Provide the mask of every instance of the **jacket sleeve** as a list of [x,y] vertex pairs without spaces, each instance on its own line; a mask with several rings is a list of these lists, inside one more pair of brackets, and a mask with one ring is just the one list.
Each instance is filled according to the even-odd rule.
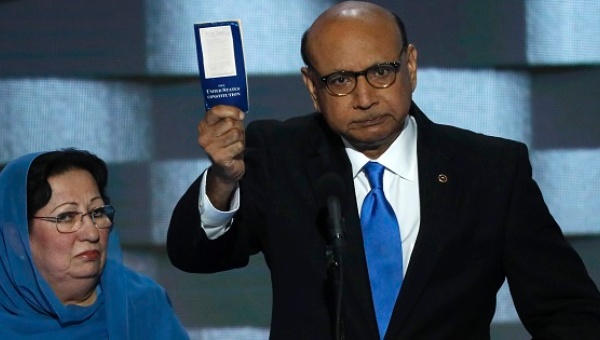
[[211,273],[244,266],[248,264],[249,256],[240,255],[240,251],[235,248],[238,247],[238,229],[234,225],[223,235],[214,240],[209,240],[201,226],[198,202],[200,179],[199,177],[188,189],[178,202],[173,211],[168,229],[166,246],[169,259],[174,266],[183,271],[197,273]]
[[519,152],[518,166],[514,177],[509,216],[507,222],[506,245],[504,259],[507,279],[519,317],[533,338],[548,339],[600,339],[600,295],[595,284],[589,276],[580,257],[565,238],[559,226],[550,213],[545,203],[540,189],[532,178],[532,171],[526,147],[522,146]]

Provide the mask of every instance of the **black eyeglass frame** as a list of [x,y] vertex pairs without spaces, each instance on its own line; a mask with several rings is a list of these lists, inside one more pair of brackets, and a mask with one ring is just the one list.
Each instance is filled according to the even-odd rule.
[[[59,214],[59,216],[33,216],[32,218],[46,221],[54,223],[57,231],[63,234],[67,234],[76,232],[81,229],[83,224],[83,220],[85,216],[89,216],[92,222],[97,229],[101,230],[108,229],[112,228],[115,211],[114,207],[111,205],[102,205],[91,210],[85,213],[77,212],[76,216],[77,215],[81,214],[80,224],[78,228],[70,231],[61,231],[59,227],[59,220],[63,214]],[[106,212],[104,213],[111,222],[108,226],[104,227],[99,227],[93,214],[102,209]],[[73,222],[77,224],[77,221]]]

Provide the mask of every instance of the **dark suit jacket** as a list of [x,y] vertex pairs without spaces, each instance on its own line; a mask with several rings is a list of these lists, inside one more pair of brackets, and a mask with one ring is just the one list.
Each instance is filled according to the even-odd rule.
[[[535,338],[600,339],[600,297],[581,260],[564,238],[559,227],[549,213],[538,187],[533,180],[527,150],[523,144],[433,123],[413,104],[411,112],[418,124],[418,155],[421,219],[420,230],[385,339],[489,339],[489,326],[495,310],[496,293],[507,277],[521,321]],[[209,241],[201,228],[197,205],[199,181],[195,182],[176,205],[168,232],[167,246],[170,259],[176,267],[189,272],[213,272],[246,266],[251,255],[263,252],[271,273],[273,297],[271,337],[275,339],[332,339],[332,292],[325,254],[328,241],[323,197],[317,189],[317,182],[324,173],[333,172],[339,174],[345,183],[346,193],[341,200],[342,213],[345,220],[343,326],[346,339],[377,339],[378,333],[370,291],[360,225],[350,164],[340,139],[328,128],[321,115],[312,114],[283,122],[267,121],[250,123],[246,132],[246,173],[241,183],[241,207],[230,230],[217,240]]]

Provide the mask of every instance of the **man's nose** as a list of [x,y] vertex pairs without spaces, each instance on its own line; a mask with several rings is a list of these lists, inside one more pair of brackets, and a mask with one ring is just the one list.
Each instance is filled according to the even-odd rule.
[[377,89],[370,84],[367,80],[366,75],[359,75],[356,79],[356,85],[354,90],[352,94],[354,98],[354,109],[367,109],[379,102],[378,98],[376,94]]

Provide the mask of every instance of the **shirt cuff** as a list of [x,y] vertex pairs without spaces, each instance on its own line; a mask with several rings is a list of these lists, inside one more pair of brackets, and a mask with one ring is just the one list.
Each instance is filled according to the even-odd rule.
[[206,194],[206,182],[207,170],[204,171],[200,184],[200,189],[198,203],[198,207],[201,219],[201,226],[210,240],[213,240],[224,234],[229,228],[233,220],[233,217],[239,208],[240,202],[240,189],[237,185],[230,205],[230,210],[224,211],[219,210],[213,206]]

